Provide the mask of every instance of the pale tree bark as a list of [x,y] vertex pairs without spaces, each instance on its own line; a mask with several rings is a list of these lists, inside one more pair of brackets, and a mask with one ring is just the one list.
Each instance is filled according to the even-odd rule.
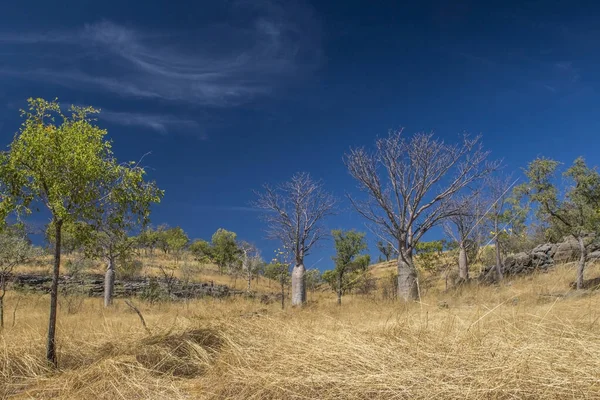
[[297,173],[287,182],[275,188],[265,185],[263,193],[258,193],[258,200],[255,205],[259,208],[267,211],[263,217],[268,225],[267,233],[269,238],[280,241],[285,251],[292,255],[296,262],[292,272],[292,305],[297,306],[304,304],[306,300],[305,274],[304,260],[314,245],[326,236],[327,232],[321,224],[327,216],[332,215],[336,203],[335,198],[323,190],[322,182],[313,181],[308,173]]
[[398,260],[398,275],[397,279],[398,283],[398,297],[406,301],[419,299],[418,283],[417,280],[418,275],[414,264],[412,251],[402,250],[401,248]]
[[465,247],[464,242],[461,242],[459,246],[459,278],[464,281],[468,280],[469,278],[469,269],[467,257],[467,253]]
[[462,191],[478,180],[488,175],[498,167],[498,162],[487,163],[488,152],[482,150],[479,136],[471,140],[466,134],[461,145],[449,145],[440,140],[434,139],[432,134],[420,133],[405,141],[400,131],[390,133],[389,137],[376,140],[376,152],[370,153],[362,148],[354,149],[345,155],[345,163],[350,173],[359,184],[359,189],[367,195],[367,200],[361,201],[349,196],[351,202],[356,210],[371,223],[370,229],[381,239],[398,246],[395,250],[399,253],[398,270],[398,297],[407,300],[418,300],[417,272],[412,259],[413,250],[425,233],[459,211],[451,200]]
[[578,264],[577,277],[576,285],[577,289],[582,289],[584,282],[584,272],[586,264],[586,260],[587,252],[585,245],[584,238],[581,236],[577,237],[580,250],[580,259]]
[[54,221],[55,227],[55,247],[54,262],[50,298],[50,310],[48,331],[47,338],[47,348],[46,357],[49,362],[56,368],[58,364],[56,349],[56,344],[55,340],[56,334],[57,305],[58,295],[58,289],[61,255],[61,238],[63,221],[55,219]]
[[292,306],[299,306],[303,305],[306,301],[306,296],[305,273],[306,270],[303,264],[299,262],[293,267],[292,272],[292,291],[291,302]]
[[114,292],[115,278],[115,265],[113,257],[108,258],[107,270],[105,275],[104,296],[104,306],[108,307],[112,304]]

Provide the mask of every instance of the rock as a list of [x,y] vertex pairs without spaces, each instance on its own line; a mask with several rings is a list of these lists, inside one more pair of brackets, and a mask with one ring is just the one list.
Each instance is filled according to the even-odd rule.
[[[225,285],[217,285],[205,283],[188,282],[175,279],[170,286],[170,294],[173,299],[180,299],[199,298],[207,296],[220,298],[245,293],[240,291],[232,291]],[[78,294],[93,297],[102,297],[104,289],[104,279],[102,275],[92,275],[70,276],[65,275],[59,278],[59,290],[64,294]],[[36,275],[17,275],[11,278],[13,287],[18,290],[26,290],[45,293],[49,292],[52,279],[50,276]],[[138,278],[127,280],[115,280],[115,297],[130,297],[140,295],[146,291],[150,285],[150,280],[145,278]],[[169,285],[164,279],[156,279],[162,291],[166,294],[169,290]]]
[[600,261],[600,251],[594,251],[592,252],[587,254],[586,261]]
[[570,238],[565,238],[565,241],[559,244],[553,258],[555,262],[566,262],[573,261],[579,258],[580,251],[579,249],[579,245],[576,239],[572,237],[568,237]]

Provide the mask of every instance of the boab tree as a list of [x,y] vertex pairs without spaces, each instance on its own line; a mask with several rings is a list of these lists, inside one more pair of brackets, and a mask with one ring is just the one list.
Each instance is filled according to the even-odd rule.
[[586,236],[600,233],[600,175],[596,169],[588,167],[583,158],[577,158],[571,167],[564,172],[563,176],[569,180],[569,185],[563,197],[559,197],[558,190],[554,180],[559,163],[551,159],[539,158],[530,163],[525,172],[529,182],[519,186],[517,190],[528,196],[532,203],[538,206],[537,212],[540,219],[550,222],[550,228],[562,235],[569,235],[575,238],[579,244],[580,256],[577,272],[576,285],[577,289],[582,289],[584,281],[584,272],[586,264]]
[[[55,232],[54,259],[50,297],[50,307],[46,354],[48,361],[57,366],[56,344],[55,340],[59,275],[61,258],[62,230],[64,225],[81,221],[99,221],[105,208],[101,205],[116,176],[121,175],[122,166],[118,164],[111,150],[112,144],[105,139],[106,131],[96,126],[92,117],[99,111],[91,107],[71,106],[68,112],[63,112],[58,102],[39,99],[29,99],[29,108],[21,114],[26,118],[9,148],[1,157],[0,178],[8,190],[3,194],[0,209],[4,215],[14,211],[20,214],[31,212],[39,204],[43,205],[50,213]],[[123,187],[124,202],[132,201],[133,194]],[[140,171],[134,172],[136,179],[141,179]]]
[[314,181],[308,173],[297,173],[287,182],[280,185],[275,188],[265,185],[264,192],[258,194],[258,200],[255,205],[267,212],[263,216],[268,225],[267,232],[270,239],[278,240],[282,244],[284,249],[292,254],[294,259],[294,266],[292,270],[292,305],[301,305],[306,302],[305,271],[304,260],[314,245],[326,235],[326,231],[322,225],[323,219],[334,212],[335,198],[325,191],[321,182]]
[[459,279],[466,282],[469,278],[469,261],[468,250],[475,250],[470,252],[472,254],[476,253],[478,248],[484,224],[485,205],[482,202],[482,198],[478,192],[476,192],[468,195],[458,197],[453,201],[452,208],[456,208],[456,213],[450,216],[444,224],[444,229],[446,233],[451,239],[455,241],[458,247],[458,265]]
[[465,188],[497,168],[498,162],[487,162],[488,152],[483,150],[479,136],[474,138],[464,135],[462,143],[455,145],[434,138],[433,134],[419,133],[406,140],[401,131],[396,131],[383,138],[377,140],[375,152],[370,152],[363,148],[355,148],[345,155],[345,163],[351,175],[357,180],[360,190],[368,195],[365,201],[349,196],[350,200],[357,211],[371,223],[371,229],[383,240],[393,240],[399,254],[398,263],[398,296],[406,300],[418,299],[417,273],[413,260],[413,252],[416,245],[426,232],[447,218],[456,214],[457,209],[451,200]]

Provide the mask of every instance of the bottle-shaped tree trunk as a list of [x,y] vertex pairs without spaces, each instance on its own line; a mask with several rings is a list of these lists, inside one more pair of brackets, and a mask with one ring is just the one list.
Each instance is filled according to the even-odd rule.
[[114,291],[115,279],[115,265],[113,257],[108,258],[107,270],[105,274],[104,291],[104,306],[109,307],[112,303]]
[[305,273],[305,268],[302,262],[297,262],[292,271],[292,297],[291,302],[292,306],[299,306],[303,305],[306,301]]
[[398,297],[406,301],[417,300],[419,295],[418,293],[417,278],[417,272],[413,262],[412,251],[402,249],[398,259]]

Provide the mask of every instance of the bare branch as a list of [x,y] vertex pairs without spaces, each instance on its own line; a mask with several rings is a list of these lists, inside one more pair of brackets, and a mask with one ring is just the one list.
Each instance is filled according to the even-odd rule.
[[266,211],[263,217],[267,224],[267,234],[269,238],[280,241],[285,249],[292,252],[297,262],[301,262],[313,246],[326,235],[326,231],[321,225],[324,218],[333,214],[336,201],[334,197],[324,191],[322,183],[313,181],[308,173],[297,173],[287,182],[275,188],[265,185],[263,193],[257,193],[258,199],[254,206]]

